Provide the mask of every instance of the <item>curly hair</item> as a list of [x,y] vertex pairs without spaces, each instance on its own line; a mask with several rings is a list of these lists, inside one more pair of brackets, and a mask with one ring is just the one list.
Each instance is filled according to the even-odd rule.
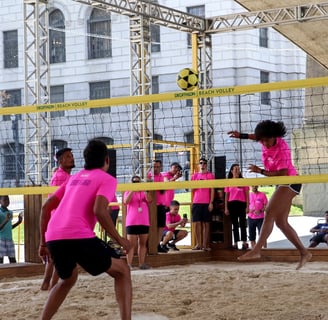
[[258,141],[263,138],[271,138],[284,137],[286,134],[286,128],[283,122],[279,121],[275,122],[271,120],[265,120],[258,123],[255,129],[255,134],[257,142]]

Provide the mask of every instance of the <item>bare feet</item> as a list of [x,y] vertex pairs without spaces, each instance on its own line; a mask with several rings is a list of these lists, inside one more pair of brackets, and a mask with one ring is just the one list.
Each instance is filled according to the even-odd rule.
[[243,255],[238,257],[237,259],[240,261],[247,261],[251,260],[258,259],[261,257],[261,254],[257,252],[255,252],[252,250],[248,252]]
[[309,252],[308,252],[305,254],[301,255],[300,261],[299,262],[296,268],[296,270],[298,270],[302,268],[307,262],[311,260],[312,256],[313,255]]

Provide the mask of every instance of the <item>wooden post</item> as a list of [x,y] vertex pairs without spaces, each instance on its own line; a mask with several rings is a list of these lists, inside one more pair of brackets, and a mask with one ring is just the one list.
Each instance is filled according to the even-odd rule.
[[41,263],[41,259],[38,255],[38,250],[40,242],[39,223],[40,215],[43,199],[42,195],[24,195],[24,244],[25,262],[37,263]]
[[151,190],[152,194],[152,202],[149,204],[150,220],[149,241],[148,239],[148,253],[151,254],[156,254],[158,253],[157,249],[158,245],[158,236],[157,219],[157,215],[156,196],[156,192]]

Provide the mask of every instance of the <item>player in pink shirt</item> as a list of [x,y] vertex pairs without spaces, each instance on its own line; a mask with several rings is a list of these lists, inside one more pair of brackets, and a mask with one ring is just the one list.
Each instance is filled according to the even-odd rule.
[[[165,183],[166,182],[172,182],[177,181],[181,176],[182,178],[182,168],[178,162],[174,162],[170,164],[170,168],[168,172],[163,173]],[[174,199],[175,191],[173,190],[166,190],[165,195],[166,193],[166,207],[169,208],[171,203]]]
[[[59,166],[52,176],[50,183],[51,186],[60,186],[64,183],[70,178],[72,169],[75,167],[75,163],[73,154],[71,148],[65,148],[61,149],[57,151],[55,155],[57,162]],[[58,281],[58,276],[54,268],[53,264],[51,260],[45,262],[45,268],[44,279],[41,285],[41,290],[47,290],[52,288]]]
[[[275,122],[268,119],[257,124],[254,133],[250,134],[241,133],[237,131],[227,132],[231,137],[243,139],[249,139],[259,141],[262,145],[262,160],[264,169],[252,164],[248,167],[251,172],[259,173],[265,176],[286,176],[297,175],[297,172],[292,163],[290,150],[286,142],[282,139],[286,134],[286,129],[283,122]],[[266,213],[258,241],[252,250],[239,257],[239,260],[244,261],[260,258],[261,254],[261,249],[266,242],[273,229],[274,223],[278,226],[288,239],[296,247],[300,254],[300,260],[296,269],[300,269],[305,263],[311,259],[312,255],[304,246],[300,240],[296,232],[288,222],[288,217],[293,198],[301,191],[301,184],[292,184],[290,185],[278,185],[270,200],[266,210]]]
[[[195,231],[196,245],[192,250],[201,250],[208,251],[210,250],[209,243],[209,238],[211,215],[211,211],[213,210],[214,190],[213,188],[201,188],[192,190],[192,221],[195,227]],[[211,180],[215,179],[213,174],[207,170],[207,159],[201,158],[199,161],[199,172],[193,174],[191,178],[192,181],[201,180]]]
[[[157,228],[158,250],[159,253],[166,253],[169,251],[160,245],[160,243],[162,236],[163,229],[165,226],[166,213],[168,209],[167,199],[165,190],[157,190],[156,193],[157,218]],[[152,175],[152,172],[149,172],[147,176],[147,180],[153,182],[164,182],[165,180],[164,174],[161,172],[162,168],[162,161],[156,158],[153,162],[153,169],[154,175]]]
[[50,259],[50,255],[53,261],[60,280],[51,290],[41,316],[42,320],[51,319],[65,299],[70,290],[76,282],[78,277],[78,265],[93,276],[98,275],[104,272],[113,277],[115,281],[115,292],[120,310],[121,319],[131,320],[132,288],[130,271],[126,262],[118,257],[113,249],[95,235],[94,228],[97,221],[112,238],[126,250],[130,249],[130,242],[119,235],[108,213],[108,204],[113,199],[116,189],[117,183],[116,179],[107,173],[109,166],[109,159],[106,145],[99,140],[90,140],[84,151],[85,168],[73,176],[57,190],[42,206],[40,221],[40,240],[39,255],[43,261]]
[[[230,216],[231,221],[233,226],[233,230],[234,242],[233,248],[237,249],[237,245],[240,240],[243,242],[242,246],[243,250],[248,248],[247,239],[247,231],[246,214],[248,210],[249,200],[249,187],[226,187],[224,190],[226,195],[225,198],[225,214]],[[233,164],[230,169],[228,175],[228,179],[235,178],[242,178],[239,164]]]
[[172,200],[170,204],[170,211],[166,213],[166,226],[164,227],[162,245],[168,247],[166,248],[176,251],[180,251],[176,246],[177,242],[183,239],[188,235],[188,231],[181,229],[175,229],[180,226],[184,228],[188,221],[187,217],[181,218],[179,212],[180,204],[177,200]]
[[[252,191],[249,196],[249,200],[248,221],[249,239],[251,243],[252,249],[256,243],[256,228],[259,235],[264,219],[264,215],[266,206],[268,202],[267,197],[265,193],[258,190],[258,186],[253,186]],[[263,246],[266,247],[266,242]]]
[[[137,245],[138,247],[139,269],[149,269],[149,265],[145,264],[145,259],[147,251],[147,244],[149,233],[150,220],[148,204],[152,201],[151,194],[150,192],[140,191],[126,191],[123,196],[123,203],[127,206],[126,217],[126,223],[125,221],[126,228],[127,238],[131,243],[131,247],[127,255],[127,259],[129,267],[132,268],[132,264],[135,248]],[[139,176],[133,176],[131,180],[133,184],[134,183],[140,183],[141,180]]]

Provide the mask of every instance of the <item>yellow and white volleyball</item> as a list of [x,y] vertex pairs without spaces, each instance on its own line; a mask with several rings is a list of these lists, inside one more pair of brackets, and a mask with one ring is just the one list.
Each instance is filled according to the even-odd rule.
[[190,68],[184,68],[178,73],[177,78],[177,84],[182,90],[189,91],[194,89],[198,84],[198,74],[194,69]]
[[136,314],[132,315],[132,320],[170,320],[166,317],[158,314],[150,313],[138,313],[140,314]]

